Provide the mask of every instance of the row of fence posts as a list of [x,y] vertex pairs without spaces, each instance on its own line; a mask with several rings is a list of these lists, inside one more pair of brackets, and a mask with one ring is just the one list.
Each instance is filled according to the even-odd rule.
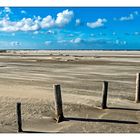
[[[64,119],[63,109],[62,102],[61,89],[60,85],[54,85],[54,89],[55,101],[55,119],[57,123],[62,122]],[[106,81],[103,82],[102,95],[102,100],[101,107],[102,109],[106,109],[107,107],[107,103],[108,87],[108,82]],[[17,111],[17,120],[18,128],[18,132],[23,132],[22,127],[22,123],[21,108],[21,103],[17,103],[16,109]],[[136,90],[135,101],[136,103],[140,102],[140,73],[137,73],[136,78]]]

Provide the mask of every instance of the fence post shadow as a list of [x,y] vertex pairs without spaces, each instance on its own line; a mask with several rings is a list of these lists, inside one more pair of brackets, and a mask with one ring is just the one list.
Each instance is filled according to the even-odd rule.
[[107,119],[99,119],[87,118],[73,117],[67,117],[66,116],[65,121],[73,121],[86,122],[96,122],[109,123],[114,123],[127,124],[138,124],[138,122],[134,121],[119,120],[111,119],[113,120]]

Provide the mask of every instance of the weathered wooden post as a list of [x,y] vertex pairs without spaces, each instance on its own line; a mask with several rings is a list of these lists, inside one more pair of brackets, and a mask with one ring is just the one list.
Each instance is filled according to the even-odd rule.
[[17,120],[18,128],[17,132],[22,132],[22,124],[21,111],[21,103],[17,103],[17,107],[16,105],[17,109]]
[[102,102],[101,107],[102,109],[106,109],[107,107],[107,100],[108,86],[108,82],[106,81],[103,82],[102,96]]
[[140,73],[137,73],[136,76],[136,88],[135,101],[136,103],[140,102]]
[[54,85],[54,89],[55,101],[55,111],[56,119],[58,123],[64,120],[63,111],[62,103],[61,90],[60,85]]

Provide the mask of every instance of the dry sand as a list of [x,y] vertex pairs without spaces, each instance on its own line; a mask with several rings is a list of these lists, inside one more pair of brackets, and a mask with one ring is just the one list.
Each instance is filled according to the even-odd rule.
[[[64,132],[68,133],[83,132],[110,132],[114,133],[119,132],[140,132],[140,104],[136,104],[134,101],[135,93],[135,77],[137,72],[140,72],[140,52],[136,51],[131,52],[123,51],[115,52],[117,51],[8,51],[10,52],[0,54],[0,132],[17,132],[16,111],[16,102],[22,102],[22,108],[23,128],[24,132]],[[61,84],[62,92],[64,114],[66,118],[64,122],[57,124],[52,118],[54,115],[54,103],[53,84]],[[102,90],[102,81],[109,81],[109,86],[108,109],[100,110]]]

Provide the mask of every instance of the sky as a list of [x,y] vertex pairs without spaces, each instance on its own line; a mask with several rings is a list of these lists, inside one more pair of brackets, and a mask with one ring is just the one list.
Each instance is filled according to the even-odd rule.
[[0,49],[39,49],[48,50],[53,49],[62,50],[102,50],[140,50],[140,7],[80,7],[46,7],[0,7]]

